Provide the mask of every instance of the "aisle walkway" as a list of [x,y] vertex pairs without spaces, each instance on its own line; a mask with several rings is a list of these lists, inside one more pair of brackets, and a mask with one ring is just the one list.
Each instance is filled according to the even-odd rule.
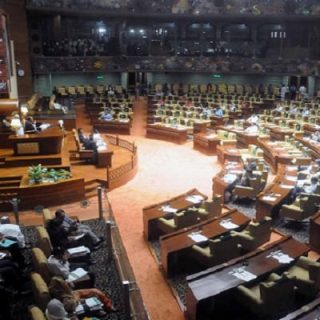
[[212,187],[212,178],[220,168],[216,157],[209,157],[193,150],[191,142],[183,145],[178,145],[167,142],[147,139],[142,136],[145,127],[146,119],[143,104],[140,99],[136,104],[133,126],[133,135],[127,138],[136,142],[138,147],[139,169],[135,178],[125,185],[110,192],[109,197],[118,226],[139,286],[144,300],[152,320],[176,320],[183,319],[183,313],[177,303],[155,261],[143,237],[142,211],[143,207],[177,195],[195,187],[204,193],[210,196]]

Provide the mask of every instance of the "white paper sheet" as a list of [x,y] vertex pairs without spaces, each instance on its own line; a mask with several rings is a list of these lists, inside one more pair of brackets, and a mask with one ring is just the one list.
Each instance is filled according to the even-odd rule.
[[161,211],[169,213],[176,213],[178,210],[174,208],[169,205],[163,205],[160,209]]
[[233,183],[237,178],[238,177],[234,174],[226,174],[223,178],[223,180],[227,183]]
[[73,255],[81,253],[90,253],[90,252],[89,248],[88,248],[84,246],[80,246],[76,247],[67,249],[68,253],[71,255]]
[[277,197],[273,196],[263,196],[262,199],[266,201],[271,201],[272,202],[277,200]]
[[72,282],[77,280],[87,275],[88,273],[87,271],[82,268],[77,268],[76,270],[72,271],[69,275],[69,276],[67,280],[68,282]]
[[243,267],[244,268],[237,268],[231,271],[230,274],[231,274],[239,279],[247,282],[257,278],[257,276],[252,273],[248,271]]
[[222,226],[224,228],[229,230],[230,229],[234,229],[239,227],[240,226],[234,223],[230,220],[223,220],[220,222],[220,226]]
[[294,187],[294,186],[283,184],[281,184],[280,187],[284,189],[293,189]]
[[267,258],[271,258],[276,259],[279,263],[286,264],[287,264],[293,261],[294,259],[289,256],[290,255],[285,254],[280,250],[276,250],[278,251],[271,252],[267,257]]
[[190,202],[195,204],[200,203],[203,199],[204,198],[200,195],[192,195],[187,197],[186,196],[186,200]]
[[197,243],[207,241],[208,239],[207,237],[199,233],[192,233],[187,236],[190,237],[193,241]]

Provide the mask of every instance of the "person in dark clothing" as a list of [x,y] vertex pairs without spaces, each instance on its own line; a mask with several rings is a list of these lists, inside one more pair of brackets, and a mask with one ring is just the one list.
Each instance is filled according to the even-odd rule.
[[34,121],[32,117],[27,117],[27,118],[24,125],[24,129],[25,133],[36,133],[40,131],[38,130],[36,122]]
[[72,233],[73,232],[67,232],[63,226],[62,223],[64,222],[60,219],[55,218],[50,220],[49,221],[46,227],[52,243],[52,246],[55,247],[70,248],[83,245],[87,247],[91,250],[96,249],[93,244],[91,239],[85,234],[80,238]]
[[93,139],[93,135],[90,135],[90,137],[86,137],[82,129],[80,127],[78,130],[78,134],[79,140],[83,146],[86,150],[93,150],[94,152],[94,156],[92,162],[95,163],[96,163],[97,159],[97,155],[98,151],[96,143]]

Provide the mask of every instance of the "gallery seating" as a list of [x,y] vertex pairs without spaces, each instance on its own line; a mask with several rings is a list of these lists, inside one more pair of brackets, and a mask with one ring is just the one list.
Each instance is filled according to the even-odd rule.
[[36,272],[41,275],[43,279],[47,284],[50,282],[51,276],[48,266],[48,262],[47,258],[43,252],[40,248],[33,248],[32,251],[32,261],[34,268],[35,272]]
[[47,319],[44,314],[43,311],[36,306],[30,306],[29,309],[29,313],[31,317],[32,320],[47,320]]
[[271,217],[266,217],[259,222],[251,221],[243,231],[239,232],[235,231],[231,231],[231,234],[235,235],[238,239],[239,244],[240,244],[242,249],[247,252],[252,251],[270,240],[271,233],[272,219]]
[[308,296],[312,296],[312,297],[316,295],[320,288],[320,263],[314,261],[306,257],[301,256],[293,266],[288,270],[289,274],[295,277],[295,285],[298,291],[304,295]]
[[277,314],[288,311],[293,304],[295,295],[294,284],[294,277],[287,273],[284,273],[281,277],[273,272],[266,281],[258,283],[251,287],[248,287],[241,285],[237,288],[237,298],[241,303],[243,305],[250,309],[251,312],[257,316],[261,316],[272,315],[273,317]]
[[30,277],[31,277],[31,281],[32,289],[36,304],[42,311],[46,311],[45,310],[50,299],[49,289],[47,285],[39,273],[33,272]]
[[38,247],[42,250],[46,257],[49,257],[51,254],[53,248],[51,242],[49,235],[46,229],[42,226],[37,226],[36,229],[37,243],[37,247]]

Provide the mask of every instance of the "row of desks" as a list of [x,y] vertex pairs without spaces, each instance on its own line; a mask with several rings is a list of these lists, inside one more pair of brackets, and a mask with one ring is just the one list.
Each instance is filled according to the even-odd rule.
[[231,210],[226,213],[216,218],[210,219],[204,222],[183,230],[161,237],[160,239],[161,261],[164,271],[168,276],[181,269],[182,264],[181,263],[183,256],[187,256],[190,252],[193,245],[196,244],[189,236],[192,232],[197,232],[208,238],[214,238],[229,232],[230,230],[222,226],[221,222],[227,219],[239,227],[233,230],[239,230],[249,223],[250,219],[239,212],[235,210]]
[[232,260],[227,263],[217,266],[187,277],[188,287],[186,297],[186,314],[189,320],[201,319],[201,314],[210,308],[212,311],[212,319],[214,316],[214,309],[212,308],[213,300],[216,305],[215,308],[219,303],[219,297],[226,299],[226,294],[240,285],[249,283],[234,276],[232,272],[240,268],[245,268],[245,270],[255,275],[258,279],[262,279],[272,272],[282,271],[288,268],[290,264],[281,264],[275,259],[268,256],[279,249],[284,253],[295,259],[302,255],[306,255],[309,250],[308,246],[297,241],[290,237],[283,237],[282,239],[269,245],[264,249],[260,249],[239,258]]
[[165,201],[143,208],[143,229],[144,237],[148,240],[157,239],[160,235],[159,231],[157,228],[157,222],[159,218],[163,217],[166,213],[162,210],[162,206],[166,205],[170,205],[170,207],[174,208],[178,211],[184,210],[191,207],[195,205],[195,204],[185,199],[189,196],[196,195],[202,196],[205,201],[208,197],[194,188],[185,193],[177,196],[167,201]]

